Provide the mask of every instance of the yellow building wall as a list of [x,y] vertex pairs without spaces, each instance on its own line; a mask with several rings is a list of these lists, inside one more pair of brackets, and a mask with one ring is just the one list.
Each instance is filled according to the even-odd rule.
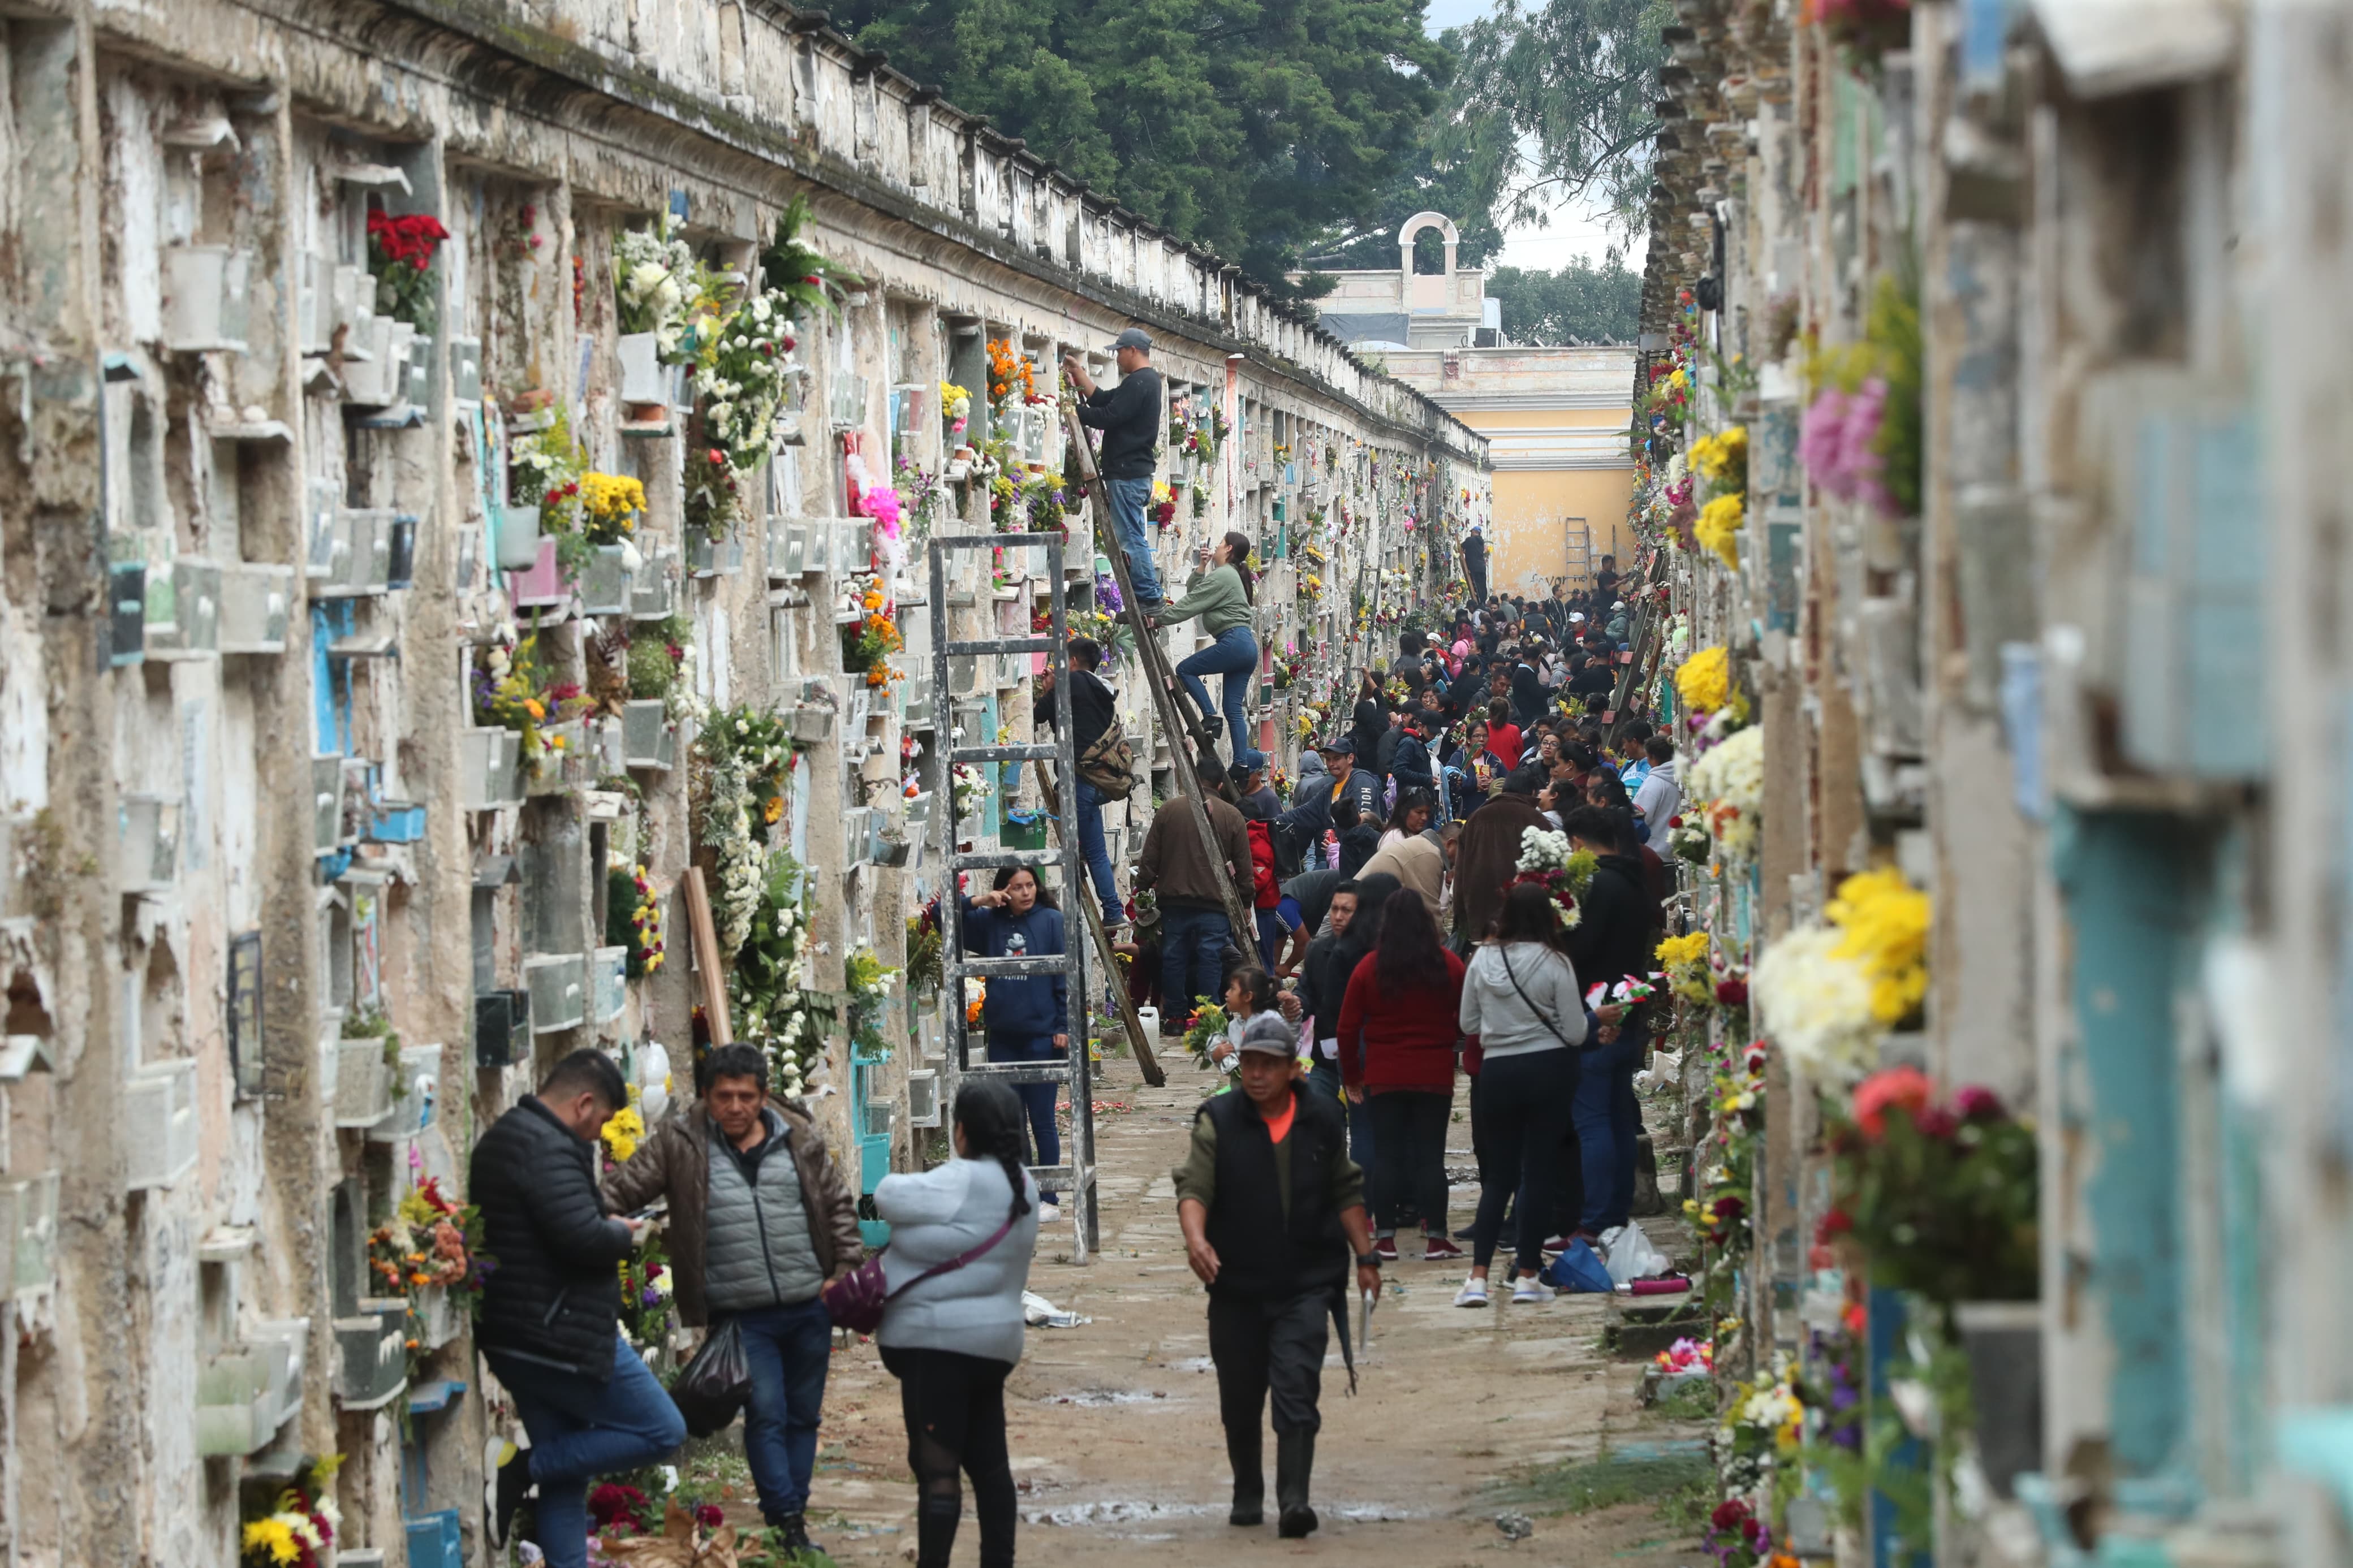
[[[1492,475],[1493,499],[1489,571],[1491,591],[1547,595],[1555,579],[1568,574],[1568,536],[1580,527],[1590,531],[1591,551],[1585,569],[1598,568],[1601,554],[1615,554],[1621,570],[1630,563],[1633,541],[1625,522],[1635,479],[1630,460],[1621,468],[1497,469]],[[1515,429],[1581,426],[1626,429],[1631,410],[1586,409],[1461,410],[1459,416],[1472,428],[1502,434]],[[1569,584],[1573,590],[1586,584],[1582,576]]]

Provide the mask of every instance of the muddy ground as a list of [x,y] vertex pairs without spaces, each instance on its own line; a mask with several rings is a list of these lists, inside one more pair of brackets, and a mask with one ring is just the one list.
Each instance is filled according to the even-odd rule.
[[[1098,1089],[1102,1252],[1074,1265],[1068,1223],[1042,1234],[1030,1289],[1092,1321],[1072,1329],[1030,1329],[1024,1360],[1008,1384],[1010,1446],[1024,1512],[1018,1556],[1024,1564],[1202,1563],[1214,1553],[1435,1567],[1501,1562],[1671,1568],[1706,1563],[1694,1510],[1703,1426],[1641,1407],[1635,1396],[1641,1363],[1609,1357],[1599,1346],[1609,1308],[1602,1297],[1560,1298],[1540,1307],[1453,1308],[1465,1266],[1406,1260],[1392,1268],[1352,1399],[1335,1343],[1326,1367],[1314,1498],[1324,1528],[1306,1542],[1281,1542],[1272,1525],[1272,1438],[1267,1440],[1269,1523],[1252,1531],[1225,1523],[1229,1484],[1206,1342],[1203,1294],[1184,1263],[1170,1182],[1205,1082],[1179,1056],[1166,1089],[1145,1089],[1132,1062],[1113,1059]],[[914,1499],[896,1388],[871,1344],[836,1352],[810,1518],[818,1541],[843,1565],[912,1559]],[[1472,1167],[1468,1118],[1459,1108],[1448,1164]],[[955,1563],[977,1562],[976,1531],[968,1509]],[[1457,1187],[1454,1224],[1466,1230],[1475,1188]],[[1654,1237],[1669,1245],[1669,1222],[1652,1219]]]

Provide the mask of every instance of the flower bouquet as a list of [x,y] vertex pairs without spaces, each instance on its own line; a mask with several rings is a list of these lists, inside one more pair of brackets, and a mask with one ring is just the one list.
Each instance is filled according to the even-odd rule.
[[1740,730],[1700,755],[1691,767],[1684,784],[1692,800],[1704,803],[1702,811],[1708,835],[1728,863],[1744,866],[1757,855],[1760,838],[1765,766],[1763,729]]
[[246,1568],[321,1568],[333,1546],[342,1520],[334,1498],[334,1478],[342,1463],[341,1454],[314,1458],[298,1471],[296,1483],[277,1493],[267,1513],[245,1520],[240,1533],[240,1563]]
[[1523,829],[1521,853],[1516,863],[1514,883],[1531,882],[1546,888],[1565,929],[1574,928],[1581,919],[1580,899],[1598,868],[1598,858],[1590,850],[1571,850],[1567,833],[1532,826]]
[[1670,1375],[1714,1372],[1713,1341],[1697,1341],[1685,1337],[1677,1339],[1667,1350],[1656,1352],[1653,1359],[1655,1366],[1662,1373]]
[[861,599],[862,619],[840,629],[844,672],[864,675],[866,686],[886,696],[896,673],[889,662],[889,656],[902,650],[903,640],[880,591],[870,588]]
[[1220,1005],[1205,1000],[1187,1019],[1184,1045],[1198,1068],[1204,1070],[1224,1070],[1229,1064],[1222,1059],[1229,1017]]
[[955,815],[960,820],[972,815],[987,793],[987,782],[986,774],[980,767],[967,763],[956,763],[952,767],[951,788]]
[[450,237],[438,218],[425,213],[394,216],[378,208],[368,211],[366,221],[369,253],[375,272],[377,312],[413,326],[419,334],[431,336],[437,321],[430,270],[438,246]]
[[1176,502],[1171,487],[1165,481],[1155,481],[1151,503],[1147,510],[1147,515],[1156,524],[1164,528],[1173,524],[1176,514]]
[[961,444],[952,438],[963,437],[968,427],[971,406],[970,395],[966,389],[955,384],[944,381],[939,384],[940,405],[951,447]]
[[617,310],[619,331],[625,336],[653,335],[659,363],[682,363],[688,310],[704,290],[703,272],[690,245],[671,233],[670,216],[665,212],[652,230],[624,230],[613,241]]

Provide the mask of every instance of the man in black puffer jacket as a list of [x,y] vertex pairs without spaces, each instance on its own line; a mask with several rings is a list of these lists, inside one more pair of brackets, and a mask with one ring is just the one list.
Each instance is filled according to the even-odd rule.
[[[1648,1035],[1641,1010],[1606,1005],[1593,1008],[1601,1026],[1583,1051],[1573,1115],[1580,1150],[1585,1205],[1577,1228],[1593,1238],[1629,1221],[1641,1125],[1631,1079],[1647,1057]],[[1574,847],[1596,853],[1598,868],[1579,903],[1580,920],[1567,936],[1567,951],[1580,982],[1588,988],[1651,973],[1654,953],[1650,900],[1641,861],[1617,852],[1630,824],[1628,814],[1587,805],[1568,812],[1563,826]]]
[[585,1047],[561,1059],[538,1089],[488,1128],[473,1149],[468,1194],[482,1213],[486,1252],[497,1261],[485,1284],[475,1342],[512,1398],[533,1444],[528,1451],[495,1438],[486,1462],[490,1544],[503,1550],[514,1511],[535,1490],[538,1542],[551,1568],[586,1568],[587,1486],[594,1477],[653,1463],[683,1443],[686,1426],[673,1401],[618,1333],[618,1263],[628,1256],[642,1223],[608,1215],[598,1190],[597,1144],[606,1122],[628,1102],[623,1079],[609,1057]]

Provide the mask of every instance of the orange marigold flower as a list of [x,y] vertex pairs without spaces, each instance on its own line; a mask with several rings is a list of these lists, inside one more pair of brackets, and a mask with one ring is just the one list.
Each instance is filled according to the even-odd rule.
[[764,805],[764,816],[765,823],[773,825],[782,817],[785,803],[780,795],[771,795]]

